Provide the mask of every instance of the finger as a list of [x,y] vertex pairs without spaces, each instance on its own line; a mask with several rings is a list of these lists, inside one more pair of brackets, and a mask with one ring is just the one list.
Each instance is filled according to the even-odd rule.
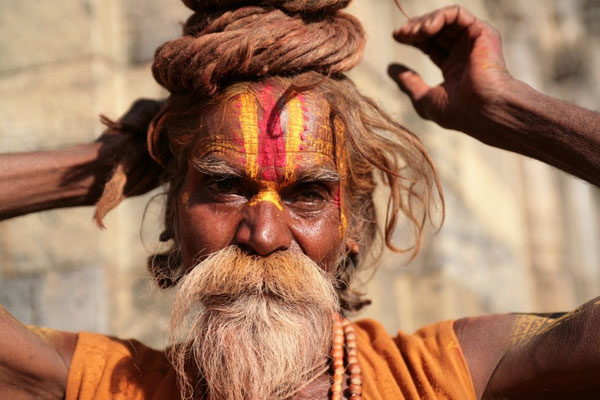
[[413,42],[413,33],[414,29],[417,25],[421,23],[420,18],[412,18],[404,23],[400,28],[393,32],[394,39],[402,43],[409,44]]
[[427,36],[433,36],[440,32],[444,25],[445,19],[443,13],[439,11],[435,11],[427,16],[423,24],[423,30]]
[[467,28],[476,21],[476,17],[463,7],[456,5],[445,8],[441,10],[444,16],[444,25],[447,27],[453,27],[460,30],[463,30]]
[[437,46],[435,46],[442,49],[446,52],[450,52],[464,34],[478,24],[478,20],[464,8],[456,6],[439,11],[438,20],[443,20],[442,27],[436,35],[432,38]]
[[426,95],[430,88],[421,77],[419,74],[405,66],[400,64],[391,64],[388,68],[388,73],[392,79],[396,82],[400,89],[409,96],[413,104],[417,103]]
[[[474,26],[478,21],[472,14],[462,7],[456,6],[451,6],[433,12],[418,18],[411,19],[398,30],[394,32],[394,38],[401,43],[412,45],[430,56],[438,66],[445,56],[454,46],[464,32]],[[431,51],[432,49],[440,51]]]
[[447,31],[449,36],[453,38],[457,37],[466,29],[477,20],[475,16],[461,6],[453,5],[419,17],[410,19],[399,29],[394,32],[394,38],[401,43],[411,44],[416,39],[420,37],[428,37],[433,36],[439,33],[443,30]]

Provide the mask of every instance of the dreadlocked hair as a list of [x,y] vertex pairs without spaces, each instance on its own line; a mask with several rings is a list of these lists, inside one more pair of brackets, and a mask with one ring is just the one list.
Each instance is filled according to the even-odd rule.
[[[165,230],[160,239],[170,243],[168,250],[148,257],[148,267],[160,287],[167,288],[176,284],[182,274],[177,221],[177,201],[198,136],[199,122],[206,113],[225,109],[225,104],[239,94],[251,92],[267,82],[284,90],[280,106],[299,92],[311,92],[326,99],[330,106],[330,120],[339,119],[344,127],[348,169],[343,196],[348,214],[348,228],[345,239],[360,246],[360,256],[348,253],[342,255],[337,271],[336,283],[342,309],[355,312],[370,302],[352,287],[353,278],[358,270],[367,267],[365,257],[374,246],[378,232],[382,232],[383,244],[393,251],[411,252],[413,258],[420,249],[427,219],[439,198],[443,210],[443,194],[434,166],[418,137],[392,119],[372,100],[360,94],[352,81],[343,74],[359,62],[364,46],[364,32],[358,20],[340,11],[350,0],[278,0],[256,1],[224,0],[182,0],[195,11],[185,24],[183,37],[167,43],[157,49],[153,70],[156,80],[170,91],[171,95],[149,125],[147,137],[147,153],[164,168],[162,173],[168,183],[165,212]],[[415,245],[404,249],[397,248],[392,242],[395,226],[403,215],[411,224]],[[390,189],[384,225],[379,231],[373,193],[379,181]]]
[[185,23],[183,37],[166,43],[157,49],[152,70],[156,80],[173,94],[198,94],[214,95],[222,84],[231,79],[255,79],[268,76],[296,74],[310,70],[326,74],[337,74],[351,69],[361,60],[365,42],[365,33],[359,21],[351,15],[335,10],[346,6],[350,0],[320,0],[304,1],[296,0],[248,1],[188,0],[184,2],[196,11]]

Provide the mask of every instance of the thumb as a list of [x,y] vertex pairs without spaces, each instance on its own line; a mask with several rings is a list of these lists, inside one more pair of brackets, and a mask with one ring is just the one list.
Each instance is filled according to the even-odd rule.
[[415,106],[422,100],[425,95],[429,92],[430,88],[421,77],[419,74],[405,66],[400,64],[391,64],[388,68],[388,73],[390,76],[396,83],[403,92],[407,94]]

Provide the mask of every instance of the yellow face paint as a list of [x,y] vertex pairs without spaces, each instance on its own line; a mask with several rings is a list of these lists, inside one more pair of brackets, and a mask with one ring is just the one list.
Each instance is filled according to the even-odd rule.
[[[288,100],[284,105],[285,109],[281,110],[276,107],[280,94],[278,90],[268,85],[262,91],[241,93],[236,96],[235,102],[230,103],[227,115],[234,118],[206,122],[206,127],[219,126],[223,130],[218,132],[206,130],[199,148],[201,157],[214,153],[222,153],[229,162],[236,163],[243,168],[247,178],[259,184],[259,192],[249,200],[249,205],[253,206],[266,201],[273,203],[279,210],[283,210],[283,203],[278,193],[279,187],[295,182],[298,168],[308,169],[312,166],[331,166],[335,164],[338,170],[347,166],[345,151],[343,124],[338,120],[335,125],[339,139],[335,136],[330,115],[331,111],[329,105],[322,101],[300,94]],[[347,223],[344,205],[336,200],[336,207],[340,207],[341,234],[345,234]],[[221,118],[218,114],[215,118]]]
[[189,204],[190,192],[189,190],[185,190],[181,195],[181,199],[183,204],[187,207]]
[[255,97],[249,93],[244,93],[240,95],[240,121],[244,143],[244,147],[246,158],[246,162],[245,166],[247,175],[252,178],[256,178],[258,174],[258,165],[257,160],[259,135],[258,118],[258,111]]
[[337,115],[334,119],[334,132],[336,140],[335,147],[336,166],[341,178],[338,196],[340,220],[340,237],[342,237],[346,234],[347,226],[347,219],[345,213],[344,195],[345,191],[345,180],[347,164],[347,153],[345,143],[345,127],[340,118]]
[[272,182],[264,182],[265,187],[259,191],[257,195],[253,197],[249,203],[250,206],[254,206],[262,202],[272,202],[281,212],[283,209],[280,197],[276,189],[276,185]]
[[289,101],[287,105],[287,113],[288,117],[287,126],[286,149],[286,164],[284,176],[286,180],[292,180],[294,177],[296,165],[296,157],[301,148],[302,140],[302,134],[305,130],[304,123],[304,117],[302,99],[298,96]]

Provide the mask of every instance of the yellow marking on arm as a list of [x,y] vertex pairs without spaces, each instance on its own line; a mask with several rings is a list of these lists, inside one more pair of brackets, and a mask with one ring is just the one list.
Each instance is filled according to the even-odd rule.
[[25,326],[29,331],[33,333],[47,343],[53,343],[53,338],[59,335],[57,332],[48,328],[42,327],[26,324]]
[[286,164],[284,176],[286,180],[292,180],[294,176],[296,164],[295,161],[298,151],[300,151],[301,141],[301,135],[304,130],[304,117],[302,108],[302,104],[299,98],[295,97],[287,103],[287,116],[288,114],[286,141]]
[[525,343],[536,336],[545,333],[548,329],[552,327],[555,320],[549,318],[532,315],[520,315],[515,322],[511,338],[511,343],[515,345],[520,345]]
[[246,160],[246,172],[249,177],[254,178],[258,175],[258,165],[257,161],[259,128],[258,127],[258,113],[256,101],[253,95],[249,93],[244,93],[240,95],[241,106],[240,115],[240,122],[242,130]]

